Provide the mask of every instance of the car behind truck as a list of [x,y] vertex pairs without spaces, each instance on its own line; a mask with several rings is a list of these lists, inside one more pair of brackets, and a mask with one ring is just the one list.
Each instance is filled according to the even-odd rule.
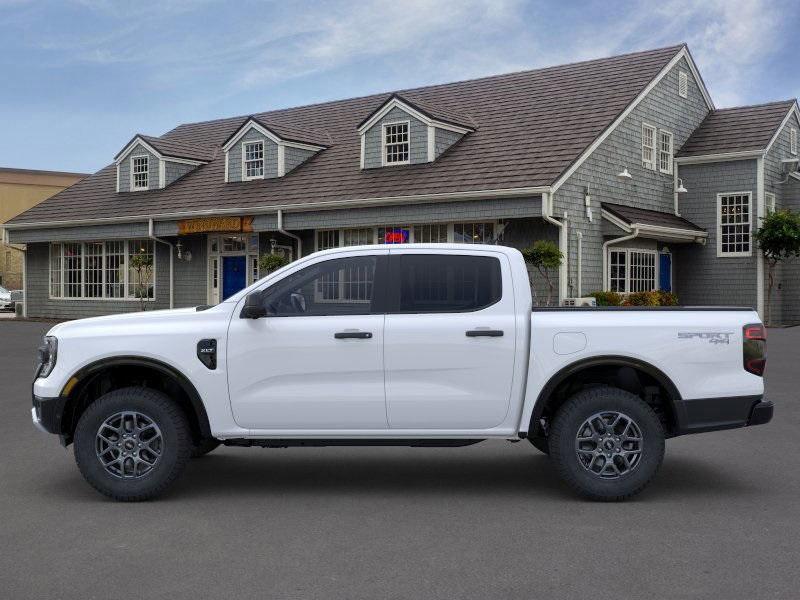
[[297,260],[215,306],[100,317],[58,324],[45,336],[33,387],[33,421],[40,429],[59,435],[63,445],[73,444],[76,462],[85,479],[103,494],[124,501],[146,500],[162,493],[191,459],[220,445],[272,447],[350,445],[463,446],[492,438],[525,439],[550,456],[563,479],[581,494],[597,500],[621,500],[638,493],[653,479],[663,459],[665,439],[684,434],[767,423],[773,415],[773,403],[764,400],[765,330],[752,308],[594,309],[533,309],[526,263],[517,250],[500,246],[437,244],[338,247]]

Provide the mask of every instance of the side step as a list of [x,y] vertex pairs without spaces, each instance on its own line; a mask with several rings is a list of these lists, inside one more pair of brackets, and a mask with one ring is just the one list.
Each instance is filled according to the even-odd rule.
[[225,446],[248,447],[255,446],[269,448],[307,447],[348,446],[394,446],[417,447],[462,447],[472,445],[484,441],[484,439],[410,439],[406,438],[388,439],[341,439],[337,438],[329,439],[318,439],[314,438],[304,439],[297,439],[287,438],[283,439],[267,438],[233,438],[222,441]]

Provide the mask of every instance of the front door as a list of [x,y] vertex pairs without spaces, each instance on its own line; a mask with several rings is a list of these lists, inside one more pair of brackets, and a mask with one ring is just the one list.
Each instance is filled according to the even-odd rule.
[[509,407],[515,357],[516,323],[512,286],[508,262],[506,256],[477,250],[471,255],[441,253],[408,247],[391,249],[390,274],[392,285],[385,327],[385,374],[388,418],[391,429],[487,429],[498,425],[504,420]]
[[672,273],[671,254],[667,253],[661,253],[659,256],[659,289],[663,291],[670,292],[672,291]]
[[235,420],[242,427],[257,430],[385,430],[387,426],[383,363],[384,316],[380,296],[385,284],[379,282],[385,266],[386,252],[378,255],[374,252],[345,258],[323,258],[278,281],[262,293],[262,301],[268,313],[267,318],[243,319],[239,317],[242,302],[237,308],[229,328],[227,357],[229,394]]
[[222,300],[224,300],[246,287],[247,280],[246,261],[246,256],[227,256],[223,258],[223,285],[222,289],[223,295]]

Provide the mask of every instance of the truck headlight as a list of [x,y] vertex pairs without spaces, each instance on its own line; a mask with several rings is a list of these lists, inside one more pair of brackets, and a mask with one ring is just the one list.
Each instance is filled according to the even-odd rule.
[[43,345],[39,347],[39,361],[40,365],[39,373],[39,377],[46,378],[53,370],[56,364],[57,359],[58,343],[57,338],[53,336],[45,336]]

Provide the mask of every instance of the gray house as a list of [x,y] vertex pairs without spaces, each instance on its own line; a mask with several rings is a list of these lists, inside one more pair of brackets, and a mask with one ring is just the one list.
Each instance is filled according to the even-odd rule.
[[[277,252],[293,259],[320,249],[366,243],[460,242],[504,244],[522,248],[541,238],[556,241],[566,258],[558,274],[558,299],[585,296],[599,290],[631,292],[659,289],[675,291],[683,304],[740,304],[765,309],[765,270],[752,236],[765,212],[783,207],[800,208],[797,139],[800,122],[796,100],[717,111],[686,45],[592,61],[180,126],[159,137],[135,135],[107,167],[13,219],[6,227],[9,241],[26,245],[27,316],[69,318],[147,308],[167,308],[219,302],[258,278],[258,256]],[[783,323],[800,322],[800,266],[792,263],[779,270],[772,316]],[[143,256],[153,260],[151,269],[134,268]]]

